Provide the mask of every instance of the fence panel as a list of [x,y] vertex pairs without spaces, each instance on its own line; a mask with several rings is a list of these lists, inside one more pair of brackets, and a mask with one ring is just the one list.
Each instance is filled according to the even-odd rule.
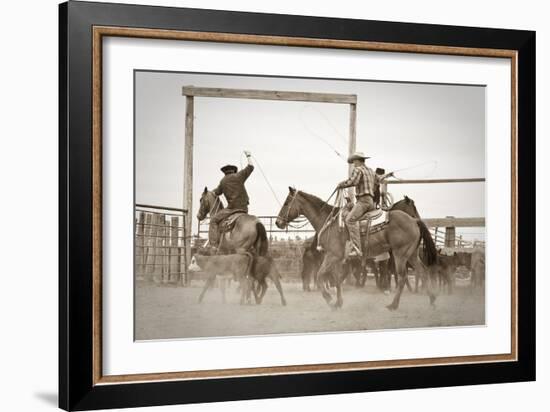
[[135,212],[135,280],[153,283],[158,285],[179,284],[186,285],[188,280],[186,251],[187,251],[185,235],[185,213],[183,209],[168,208],[146,205],[136,205]]

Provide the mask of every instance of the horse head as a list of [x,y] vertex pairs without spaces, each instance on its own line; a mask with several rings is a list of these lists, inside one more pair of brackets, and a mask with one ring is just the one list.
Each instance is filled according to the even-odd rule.
[[212,210],[217,200],[217,196],[211,191],[208,191],[208,187],[205,187],[200,199],[200,205],[199,210],[197,214],[197,219],[200,221],[204,220],[206,217]]
[[277,217],[276,222],[276,226],[280,229],[285,229],[288,225],[291,222],[298,217],[301,213],[300,208],[296,199],[299,193],[295,188],[289,186],[289,193]]
[[420,216],[416,207],[414,200],[405,195],[403,199],[397,202],[392,206],[391,210],[399,210],[404,212],[408,214],[412,217],[420,220]]

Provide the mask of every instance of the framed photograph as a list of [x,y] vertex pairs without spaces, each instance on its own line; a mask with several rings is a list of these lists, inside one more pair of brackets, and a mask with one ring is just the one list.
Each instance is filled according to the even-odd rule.
[[64,410],[81,410],[524,381],[535,380],[535,32],[524,31],[82,2],[60,4],[60,142],[59,403]]

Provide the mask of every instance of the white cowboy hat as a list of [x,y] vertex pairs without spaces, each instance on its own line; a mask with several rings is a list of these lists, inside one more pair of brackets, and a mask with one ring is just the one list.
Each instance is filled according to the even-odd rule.
[[363,152],[356,151],[358,152],[355,152],[351,155],[348,158],[348,163],[352,163],[354,159],[355,160],[363,160],[371,158],[369,156],[365,156]]

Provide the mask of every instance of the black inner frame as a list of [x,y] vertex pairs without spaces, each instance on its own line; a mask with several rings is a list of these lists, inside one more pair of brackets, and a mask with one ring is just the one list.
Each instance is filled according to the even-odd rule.
[[[160,7],[70,1],[59,6],[59,340],[59,407],[68,410],[83,410],[314,395],[524,381],[535,380],[535,120],[535,32],[527,31],[372,21]],[[517,64],[518,168],[518,276],[518,361],[351,371],[141,383],[93,385],[92,338],[92,29],[94,25],[333,39],[516,50],[518,54]]]

